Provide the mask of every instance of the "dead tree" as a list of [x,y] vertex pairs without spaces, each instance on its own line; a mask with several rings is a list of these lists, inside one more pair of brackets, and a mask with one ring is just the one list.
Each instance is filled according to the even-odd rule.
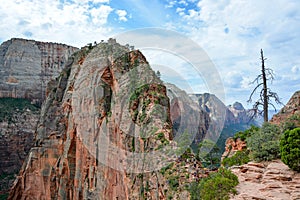
[[[265,62],[266,58],[264,58],[263,51],[261,48],[261,59],[262,67],[261,72],[251,84],[257,84],[250,96],[248,102],[252,103],[252,99],[255,92],[260,88],[259,96],[258,100],[254,102],[253,108],[254,112],[254,115],[259,114],[263,114],[264,118],[264,122],[268,122],[268,106],[271,105],[276,111],[276,108],[273,103],[271,99],[274,99],[277,104],[282,104],[277,93],[271,91],[267,84],[269,80],[271,83],[274,79],[274,74],[272,69],[268,68],[265,67]],[[260,107],[263,107],[263,110],[259,110]]]

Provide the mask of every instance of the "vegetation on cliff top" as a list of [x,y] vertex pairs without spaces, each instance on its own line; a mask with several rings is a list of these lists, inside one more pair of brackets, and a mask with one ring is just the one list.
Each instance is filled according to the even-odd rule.
[[31,104],[31,102],[30,101],[26,99],[16,98],[0,98],[0,122],[7,121],[10,123],[11,122],[13,122],[13,118],[12,120],[13,114],[14,113],[18,112],[19,113],[23,113],[29,110],[32,111],[38,111],[40,108],[36,105]]

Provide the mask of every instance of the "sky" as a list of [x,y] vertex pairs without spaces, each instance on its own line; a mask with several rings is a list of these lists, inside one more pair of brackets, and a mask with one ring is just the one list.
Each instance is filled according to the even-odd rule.
[[[239,101],[246,107],[252,107],[246,102],[254,86],[250,84],[260,72],[260,49],[264,50],[266,66],[274,70],[275,80],[268,86],[280,96],[283,103],[287,102],[294,92],[300,89],[300,0],[278,0],[274,1],[262,0],[178,0],[54,0],[0,0],[0,43],[13,38],[23,38],[51,42],[58,42],[81,47],[91,42],[105,40],[128,31],[133,31],[137,29],[153,27],[173,31],[184,36],[186,41],[193,42],[203,49],[212,62],[218,74],[210,77],[203,77],[202,72],[195,72],[194,67],[189,60],[167,49],[159,49],[155,48],[141,49],[154,69],[160,71],[164,80],[175,83],[189,93],[215,92],[208,83],[217,77],[221,79],[220,87],[224,89],[224,96],[223,100],[227,105]],[[135,45],[135,40],[129,41],[130,45]],[[184,46],[185,42],[175,45]]]

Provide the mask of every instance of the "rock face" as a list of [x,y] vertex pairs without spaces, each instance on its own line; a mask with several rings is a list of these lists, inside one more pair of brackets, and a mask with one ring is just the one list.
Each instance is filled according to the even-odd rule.
[[25,112],[15,110],[15,111],[10,114],[10,118],[1,120],[0,121],[0,172],[1,176],[0,181],[0,194],[4,194],[9,192],[10,187],[12,186],[13,182],[21,167],[30,149],[33,145],[34,132],[39,118],[40,110],[32,110],[26,109]]
[[227,139],[225,145],[225,150],[222,156],[222,158],[229,157],[233,156],[237,151],[241,151],[247,148],[246,142],[241,140],[240,138],[235,139],[230,137],[230,138]]
[[250,163],[240,166],[231,168],[231,171],[238,176],[239,180],[239,184],[237,187],[238,195],[232,197],[231,200],[257,199],[262,200],[284,200],[282,199],[291,200],[296,200],[300,199],[300,173],[297,173],[288,168],[288,167],[279,160],[274,161],[261,163]]
[[[241,103],[237,102],[236,102],[232,105],[230,105],[227,107],[232,114],[232,115],[229,115],[230,118],[228,120],[227,118],[227,123],[232,124],[242,124],[254,122],[254,120],[252,120],[252,111],[250,110],[246,110]],[[233,118],[230,117],[233,115]]]
[[[174,137],[178,137],[179,138],[178,134],[181,134],[187,131],[190,133],[192,133],[191,138],[194,144],[199,144],[207,134],[211,125],[211,121],[208,113],[201,109],[196,102],[193,101],[186,92],[180,89],[173,84],[165,83],[167,90],[167,94],[170,100],[171,110],[171,118],[173,126],[173,133]],[[197,126],[190,126],[195,125]]]
[[[62,44],[41,42],[30,40],[18,39],[14,38],[1,44],[0,49],[0,92],[1,104],[8,97],[27,99],[36,104],[40,104],[45,100],[46,87],[47,83],[61,72],[68,57],[78,49],[76,48]],[[23,112],[23,110],[14,109],[12,106],[21,106],[25,101],[19,99],[17,105],[13,105],[7,104],[5,108],[1,107],[0,114],[5,117],[0,120],[0,174],[2,175],[0,181],[0,193],[6,193],[12,185],[12,181],[20,169],[29,151],[33,144],[34,132],[36,128],[40,113],[39,109],[33,111],[28,109]],[[8,108],[12,109],[10,113],[4,113]]]
[[[166,88],[151,69],[144,56],[138,51],[132,51],[111,40],[107,43],[101,43],[91,49],[85,48],[75,54],[70,58],[61,74],[56,80],[49,83],[47,99],[42,108],[41,115],[37,128],[35,145],[31,150],[10,193],[9,199],[166,199],[169,195],[175,199],[188,198],[188,193],[185,189],[172,190],[171,183],[158,171],[164,166],[175,161],[172,151],[176,147],[172,140],[172,129],[169,100],[166,93]],[[198,168],[197,164],[189,165]],[[174,187],[181,187],[176,183]],[[174,170],[182,170],[178,168]]]
[[285,121],[290,117],[293,115],[300,115],[300,91],[296,91],[298,92],[295,92],[288,102],[279,112],[279,113],[274,115],[270,121],[272,123],[276,124],[280,124],[280,123]]
[[237,102],[236,102],[232,105],[227,106],[219,99],[215,96],[215,95],[207,93],[203,93],[205,94],[190,94],[190,97],[194,99],[204,111],[206,111],[212,119],[216,119],[221,122],[223,121],[223,125],[228,126],[228,125],[241,124],[247,124],[252,122],[253,123],[251,116],[252,116],[251,111],[252,110],[246,110],[241,103]]
[[31,40],[19,39],[14,38],[3,43],[0,47],[0,97],[9,97],[30,99],[34,103],[41,104],[45,98],[45,91],[47,83],[52,79],[59,75],[64,66],[66,61],[71,54],[78,50],[77,48],[62,44],[39,42]]

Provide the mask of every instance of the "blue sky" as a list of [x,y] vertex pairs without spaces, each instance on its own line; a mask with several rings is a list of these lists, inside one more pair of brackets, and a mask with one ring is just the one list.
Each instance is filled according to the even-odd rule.
[[[295,91],[300,89],[300,0],[278,0],[274,1],[260,0],[221,0],[217,1],[211,0],[147,0],[30,0],[0,0],[0,42],[16,37],[64,43],[80,47],[90,42],[105,40],[121,33],[139,28],[156,27],[176,31],[197,43],[208,55],[214,64],[222,80],[224,87],[226,104],[231,104],[235,101],[240,101],[247,107],[251,107],[245,102],[254,86],[249,84],[259,72],[260,68],[259,57],[260,49],[263,48],[267,58],[266,65],[274,70],[276,78],[270,87],[277,92],[285,104]],[[201,80],[195,77],[191,66],[185,61],[157,51],[145,51],[146,56],[155,69],[160,69],[163,78],[169,81],[176,82],[179,86],[192,92],[212,92],[205,84],[205,80]],[[181,79],[177,79],[170,75],[172,70],[177,74],[181,75]],[[193,89],[188,89],[185,85],[189,85]],[[133,40],[130,44],[135,45]]]

